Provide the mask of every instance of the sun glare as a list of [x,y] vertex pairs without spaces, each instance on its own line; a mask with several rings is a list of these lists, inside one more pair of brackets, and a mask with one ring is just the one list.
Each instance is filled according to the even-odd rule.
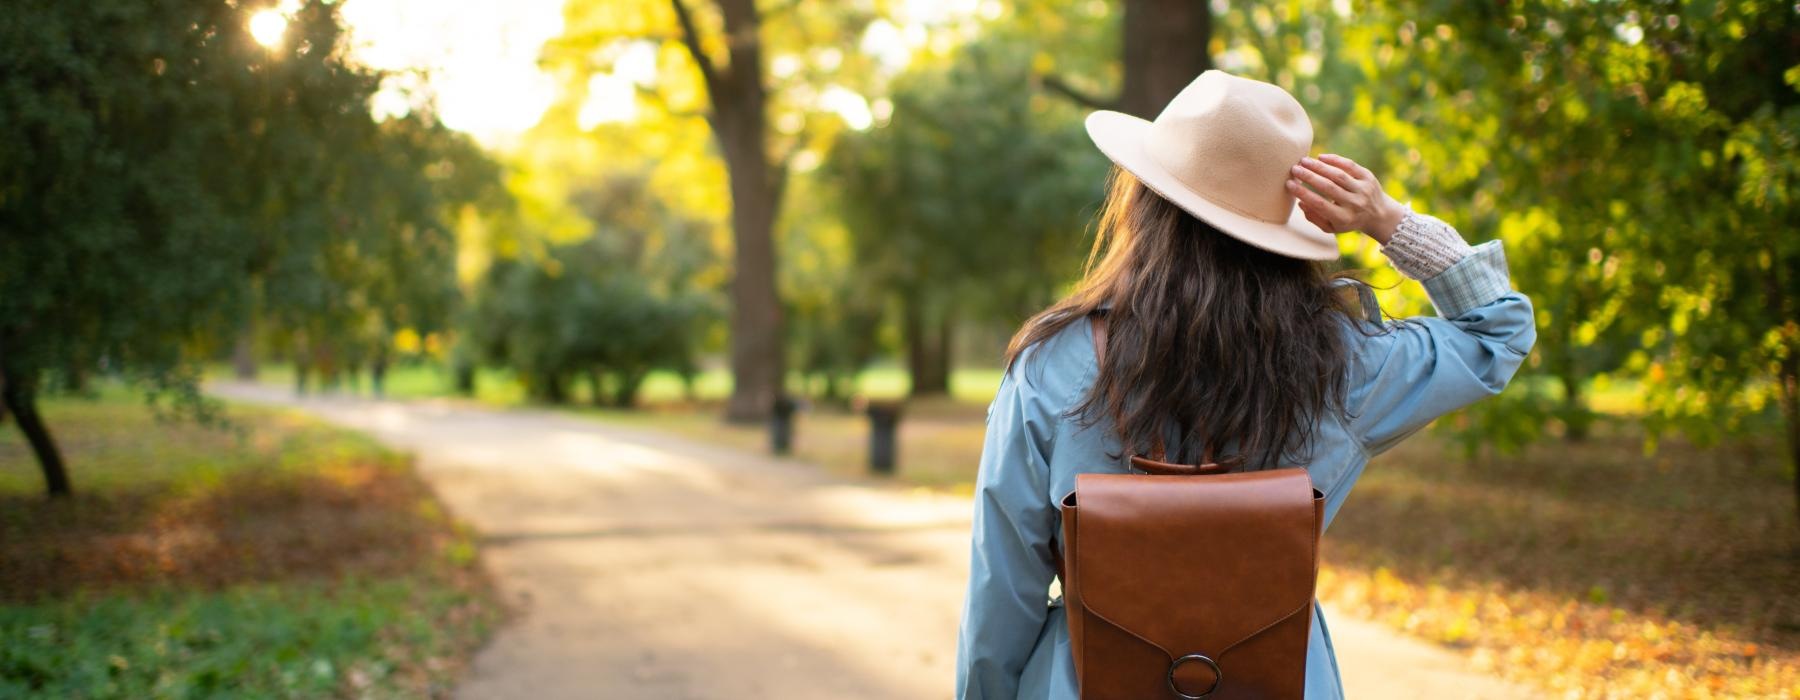
[[288,21],[282,13],[275,9],[267,9],[255,13],[249,20],[249,30],[255,41],[264,46],[272,48],[279,45],[285,32]]
[[[543,44],[563,33],[563,0],[340,0],[344,19],[349,29],[348,47],[356,61],[376,69],[411,75],[429,74],[416,85],[435,97],[436,114],[451,128],[470,133],[492,146],[531,128],[557,97],[557,80],[538,66]],[[621,110],[636,98],[619,99],[616,86],[608,103]],[[611,113],[590,111],[587,119],[615,118]]]

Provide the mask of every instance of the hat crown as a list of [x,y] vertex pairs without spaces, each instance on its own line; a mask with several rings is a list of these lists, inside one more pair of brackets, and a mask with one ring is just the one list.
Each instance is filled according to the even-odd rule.
[[1273,85],[1210,69],[1184,88],[1153,121],[1145,138],[1146,153],[1186,187],[1218,205],[1264,222],[1287,222],[1296,202],[1285,186],[1291,167],[1310,152],[1313,132],[1304,108],[1286,91]]
[[1336,239],[1309,220],[1287,188],[1290,169],[1312,149],[1312,127],[1303,107],[1279,86],[1208,70],[1183,89],[1153,121],[1115,111],[1101,110],[1089,114],[1084,125],[1091,139],[1118,167],[1131,173],[1140,184],[1223,233],[1276,254],[1308,260],[1334,260],[1340,251]]

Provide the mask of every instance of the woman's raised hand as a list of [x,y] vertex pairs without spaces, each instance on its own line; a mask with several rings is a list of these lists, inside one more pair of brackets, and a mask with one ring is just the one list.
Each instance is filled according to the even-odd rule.
[[1385,245],[1407,212],[1406,207],[1385,193],[1376,177],[1366,168],[1347,158],[1327,153],[1316,159],[1308,157],[1292,167],[1287,184],[1289,190],[1297,199],[1306,218],[1326,232],[1335,233],[1361,231]]

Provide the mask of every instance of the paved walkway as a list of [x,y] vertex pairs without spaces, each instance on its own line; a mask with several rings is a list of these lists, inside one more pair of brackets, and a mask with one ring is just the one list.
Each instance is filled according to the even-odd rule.
[[[295,399],[285,388],[220,383],[208,389],[225,399],[297,407],[417,453],[422,472],[456,513],[483,533],[485,560],[520,615],[480,652],[456,697],[471,699],[878,699],[913,700],[950,697],[958,616],[967,573],[968,499],[832,477],[803,464],[737,452],[546,410],[496,410],[449,402],[384,402],[347,398]],[[1509,698],[1529,695],[1467,669],[1455,654],[1349,618],[1330,616],[1350,698]]]

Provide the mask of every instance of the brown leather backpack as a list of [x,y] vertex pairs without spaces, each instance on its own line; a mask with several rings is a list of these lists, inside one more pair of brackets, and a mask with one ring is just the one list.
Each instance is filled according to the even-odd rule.
[[[1078,474],[1075,489],[1062,500],[1062,549],[1058,564],[1082,700],[1146,700],[1158,698],[1230,700],[1302,698],[1324,502],[1304,469],[1290,468],[1230,473],[1230,467],[1212,462],[1210,447],[1201,465],[1175,465],[1135,454],[1131,465],[1144,474]],[[1097,357],[1103,357],[1106,335],[1104,315],[1091,317]]]

